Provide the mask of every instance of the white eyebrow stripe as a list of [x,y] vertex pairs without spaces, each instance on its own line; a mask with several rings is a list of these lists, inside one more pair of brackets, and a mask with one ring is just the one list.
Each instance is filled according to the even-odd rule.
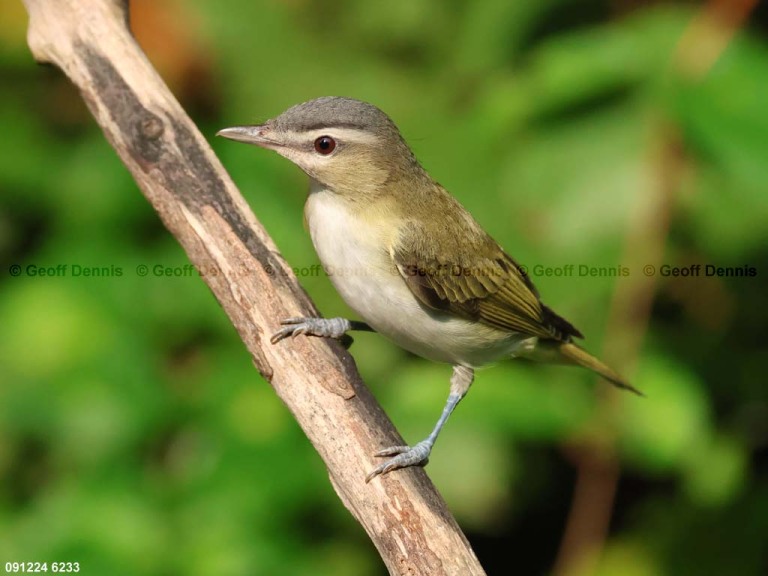
[[342,142],[354,142],[358,143],[373,144],[379,140],[375,135],[363,130],[352,128],[339,128],[321,128],[306,132],[292,131],[288,133],[290,140],[298,141],[306,139],[314,140],[322,136],[330,136]]

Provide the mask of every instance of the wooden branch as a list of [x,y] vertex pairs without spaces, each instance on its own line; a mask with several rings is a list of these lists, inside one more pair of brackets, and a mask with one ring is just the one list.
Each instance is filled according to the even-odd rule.
[[177,238],[235,326],[258,368],[290,410],[328,467],[330,479],[342,502],[367,531],[392,574],[425,575],[477,575],[485,573],[442,499],[421,468],[399,471],[365,484],[365,475],[375,464],[372,454],[381,447],[403,442],[361,380],[350,356],[337,343],[315,338],[298,338],[272,346],[268,337],[285,317],[318,315],[273,243],[250,210],[208,145],[137,46],[128,29],[127,3],[119,0],[23,0],[30,16],[28,42],[37,61],[58,65],[80,90],[84,99],[108,139],[170,232]]

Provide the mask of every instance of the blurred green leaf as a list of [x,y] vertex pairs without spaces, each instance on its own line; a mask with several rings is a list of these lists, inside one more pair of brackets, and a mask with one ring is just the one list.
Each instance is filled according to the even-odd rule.
[[620,414],[620,439],[622,450],[628,459],[649,472],[669,472],[681,467],[686,457],[702,440],[710,435],[709,406],[700,383],[684,367],[657,355],[650,355],[644,361],[635,379],[640,385],[647,397],[638,401],[631,397],[622,402]]

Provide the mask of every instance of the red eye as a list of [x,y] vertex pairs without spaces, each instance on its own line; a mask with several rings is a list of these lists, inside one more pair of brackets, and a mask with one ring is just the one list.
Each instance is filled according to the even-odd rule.
[[319,153],[323,155],[327,155],[334,151],[336,144],[335,140],[329,136],[321,136],[315,140],[314,145],[315,150]]

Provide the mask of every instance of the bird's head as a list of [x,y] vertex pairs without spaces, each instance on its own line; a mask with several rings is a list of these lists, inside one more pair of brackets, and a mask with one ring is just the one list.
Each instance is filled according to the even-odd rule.
[[336,97],[324,97],[293,106],[278,116],[259,125],[230,127],[217,132],[219,136],[273,150],[293,162],[323,187],[337,193],[362,199],[381,193],[389,184],[423,175],[423,170],[402,137],[397,127],[387,115],[375,106],[355,99]]

